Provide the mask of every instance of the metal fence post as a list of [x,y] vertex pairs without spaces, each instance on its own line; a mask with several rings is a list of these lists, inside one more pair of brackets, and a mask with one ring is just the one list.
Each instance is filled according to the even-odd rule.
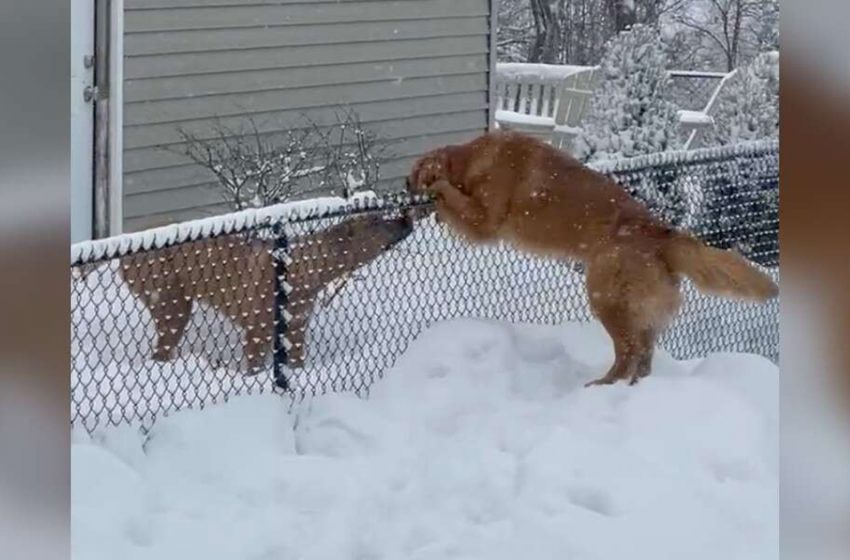
[[288,294],[288,284],[286,280],[286,272],[288,256],[288,241],[282,225],[279,221],[273,228],[274,236],[274,245],[273,258],[275,270],[274,279],[274,315],[273,356],[273,365],[274,385],[285,391],[289,390],[289,383],[285,375],[285,368],[287,361],[287,338],[286,334],[287,314],[286,310]]

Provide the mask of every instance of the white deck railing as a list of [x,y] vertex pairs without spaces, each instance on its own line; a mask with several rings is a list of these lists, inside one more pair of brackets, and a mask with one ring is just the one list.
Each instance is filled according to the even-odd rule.
[[[514,63],[497,63],[496,68],[496,124],[501,128],[518,130],[539,137],[560,147],[568,148],[581,129],[581,123],[589,107],[590,98],[599,80],[598,66],[584,66]],[[669,70],[668,75],[673,78],[716,79],[718,83],[707,105],[701,110],[679,110],[679,124],[688,136],[685,145],[686,150],[692,148],[702,131],[713,126],[712,113],[720,93],[724,86],[735,73],[681,70]]]

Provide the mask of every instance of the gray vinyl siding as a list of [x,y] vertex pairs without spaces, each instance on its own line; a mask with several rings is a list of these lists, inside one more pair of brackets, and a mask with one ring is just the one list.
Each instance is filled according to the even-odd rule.
[[269,138],[282,137],[287,126],[306,114],[318,122],[331,122],[333,107],[344,105],[356,109],[362,121],[389,143],[380,189],[397,188],[415,157],[435,146],[467,140],[487,129],[490,70],[490,0],[125,0],[123,148],[124,227],[125,231],[227,211],[209,173],[166,148],[179,145],[179,128],[207,135],[214,118],[234,128],[252,118]]

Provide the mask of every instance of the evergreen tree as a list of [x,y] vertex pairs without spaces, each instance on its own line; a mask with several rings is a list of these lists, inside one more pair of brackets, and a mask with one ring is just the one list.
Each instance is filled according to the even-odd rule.
[[779,53],[776,51],[760,54],[749,64],[738,71],[725,86],[717,101],[718,104],[712,115],[716,124],[704,135],[704,143],[710,146],[725,145],[757,140],[778,138],[779,130]]
[[575,155],[584,161],[590,161],[632,157],[643,154],[668,151],[679,147],[677,108],[667,97],[669,85],[666,50],[657,29],[642,25],[637,25],[610,41],[600,67],[600,82],[594,92],[589,110],[575,144]]

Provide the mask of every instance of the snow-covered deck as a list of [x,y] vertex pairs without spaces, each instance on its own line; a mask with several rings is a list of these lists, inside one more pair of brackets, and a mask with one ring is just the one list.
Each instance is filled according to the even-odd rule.
[[497,78],[504,80],[552,82],[562,80],[578,72],[584,71],[590,68],[586,66],[570,65],[559,65],[528,63],[497,63],[496,68]]
[[[589,107],[588,99],[596,84],[596,76],[576,87],[577,77],[593,71],[595,67],[521,63],[500,63],[496,65],[497,109],[495,120],[499,127],[518,130],[540,137],[561,147],[568,149],[573,138],[581,132],[581,120]],[[682,110],[678,112],[679,122],[682,130],[689,135],[686,145],[691,148],[699,130],[713,126],[714,120],[710,114],[723,87],[735,73],[671,70],[670,77],[687,78],[717,79],[718,83],[708,104],[702,111]],[[558,112],[559,104],[565,104],[570,108],[566,111]]]

